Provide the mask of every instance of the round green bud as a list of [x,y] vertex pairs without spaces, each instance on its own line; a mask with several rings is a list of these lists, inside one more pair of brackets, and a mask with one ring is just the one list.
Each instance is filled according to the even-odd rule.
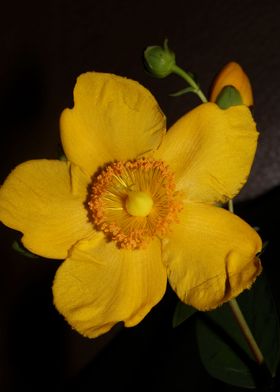
[[149,72],[154,76],[160,78],[164,78],[173,72],[173,68],[176,63],[175,58],[175,54],[168,48],[166,40],[163,47],[159,46],[151,46],[147,47],[144,53],[145,64]]

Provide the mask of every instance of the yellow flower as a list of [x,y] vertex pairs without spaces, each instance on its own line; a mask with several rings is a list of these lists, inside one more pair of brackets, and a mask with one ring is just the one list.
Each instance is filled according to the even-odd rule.
[[254,157],[258,133],[248,108],[242,104],[222,111],[215,103],[202,104],[184,116],[165,133],[165,118],[153,96],[137,82],[113,75],[92,72],[80,75],[74,90],[74,108],[65,110],[61,117],[61,137],[67,161],[49,160],[32,160],[19,165],[7,178],[0,190],[0,219],[6,225],[23,233],[22,243],[31,251],[47,258],[66,259],[57,270],[53,286],[54,304],[73,327],[85,336],[95,337],[105,332],[121,320],[127,327],[137,325],[165,294],[167,279],[182,301],[202,310],[211,309],[236,296],[251,285],[262,269],[256,254],[261,250],[261,240],[255,231],[236,215],[214,205],[234,197],[246,181]]
[[235,62],[230,62],[226,65],[225,65],[217,76],[213,84],[213,87],[211,92],[210,101],[215,102],[219,94],[225,86],[232,86],[236,88],[240,93],[244,104],[248,106],[253,106],[253,97],[251,85],[248,77],[239,64]]

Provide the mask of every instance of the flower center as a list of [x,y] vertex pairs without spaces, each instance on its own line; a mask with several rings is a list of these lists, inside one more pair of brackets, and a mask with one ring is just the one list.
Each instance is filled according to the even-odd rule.
[[126,211],[132,216],[144,217],[148,215],[151,211],[153,206],[153,201],[152,197],[148,194],[144,192],[140,191],[129,191],[128,194],[125,204]]
[[164,162],[143,158],[135,161],[118,161],[106,166],[100,174],[95,177],[91,186],[91,191],[88,205],[92,213],[92,218],[97,230],[102,230],[109,240],[114,240],[119,247],[129,249],[143,248],[155,236],[162,237],[168,232],[170,224],[177,220],[177,216],[182,207],[182,204],[175,189],[174,175],[169,168]]

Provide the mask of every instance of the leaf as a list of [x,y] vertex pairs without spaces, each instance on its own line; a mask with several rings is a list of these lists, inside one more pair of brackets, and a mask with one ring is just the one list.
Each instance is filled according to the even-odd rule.
[[57,154],[58,160],[65,161],[67,161],[66,154],[65,156],[64,151],[61,143],[60,142],[57,146]]
[[172,324],[174,328],[181,324],[182,323],[194,314],[197,310],[191,306],[189,305],[184,304],[184,303],[179,301],[176,306],[174,314]]
[[58,159],[61,161],[67,161],[67,159],[65,155],[66,154],[61,154]]
[[196,91],[196,89],[190,86],[185,88],[181,90],[180,90],[177,92],[169,94],[171,96],[176,97],[189,93],[195,93]]
[[263,241],[263,245],[261,250],[258,254],[258,257],[262,255],[266,250],[269,244],[269,241],[265,241],[264,243]]
[[38,258],[40,257],[30,252],[26,249],[16,240],[15,240],[12,245],[12,248],[18,253],[26,257],[33,258]]
[[240,105],[244,104],[240,93],[234,86],[225,86],[221,91],[218,96],[216,100],[216,104],[222,109],[227,109],[232,106]]
[[[225,304],[214,311],[199,314],[196,327],[198,345],[201,358],[203,365],[211,376],[225,382],[236,386],[248,388],[255,388],[259,382],[263,382],[264,373],[262,368],[255,362],[246,342],[230,310],[229,304]],[[268,368],[274,377],[279,362],[280,346],[280,341],[279,324],[277,312],[269,285],[263,273],[257,280],[251,289],[244,292],[238,297],[238,303],[249,326],[264,356]]]

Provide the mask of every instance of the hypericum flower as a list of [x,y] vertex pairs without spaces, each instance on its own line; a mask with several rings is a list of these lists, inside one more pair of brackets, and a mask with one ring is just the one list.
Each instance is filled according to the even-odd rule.
[[236,296],[251,285],[262,269],[257,254],[261,249],[261,241],[257,233],[241,219],[216,205],[234,197],[246,181],[254,157],[258,133],[248,107],[242,105],[223,110],[213,103],[202,104],[184,116],[165,133],[165,118],[153,96],[137,82],[114,75],[90,72],[80,76],[74,90],[74,108],[65,110],[61,117],[61,137],[67,161],[49,160],[32,160],[19,165],[7,178],[0,190],[0,219],[6,225],[23,233],[22,243],[32,252],[48,258],[66,259],[58,268],[53,285],[54,303],[72,326],[85,336],[94,337],[106,332],[121,320],[128,327],[139,323],[165,293],[167,279],[182,301],[202,310],[211,309]]
[[238,90],[241,95],[244,105],[249,106],[253,106],[253,96],[250,81],[248,77],[242,68],[238,63],[234,62],[230,62],[224,66],[215,79],[212,89],[210,99],[211,102],[215,102],[218,96],[222,90],[225,86],[233,86]]

